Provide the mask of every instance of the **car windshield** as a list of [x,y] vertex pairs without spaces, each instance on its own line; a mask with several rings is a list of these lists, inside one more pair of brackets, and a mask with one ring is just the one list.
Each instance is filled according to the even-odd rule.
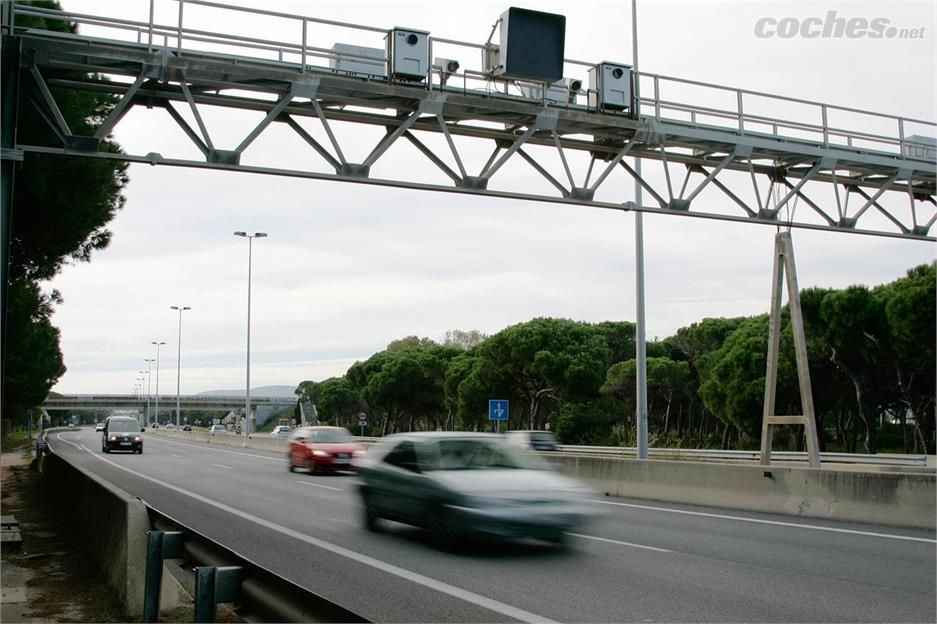
[[340,443],[351,442],[352,440],[350,433],[342,429],[337,429],[335,430],[321,430],[312,432],[311,437],[312,441],[319,443]]
[[125,421],[112,421],[108,423],[107,428],[109,432],[138,432],[141,426],[135,421],[131,420]]
[[454,439],[450,440],[441,440],[436,446],[438,455],[428,462],[426,470],[473,470],[496,469],[540,469],[545,467],[535,459],[527,458],[505,445],[486,440],[474,439]]

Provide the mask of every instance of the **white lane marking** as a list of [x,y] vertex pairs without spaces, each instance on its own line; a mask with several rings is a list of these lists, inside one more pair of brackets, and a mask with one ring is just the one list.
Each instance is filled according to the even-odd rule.
[[[208,450],[225,453],[240,455],[273,461],[282,462],[287,461],[287,459],[271,457],[250,453],[214,448],[208,444],[204,444],[198,447],[201,450]],[[166,443],[191,448],[195,447],[197,443],[192,442],[188,443],[182,443],[166,439],[152,437],[148,439]]]
[[171,454],[172,457],[177,458],[183,458],[183,456],[175,454]]
[[797,523],[750,518],[719,514],[664,508],[652,506],[606,501],[593,501],[594,503],[679,514],[714,518],[761,524],[830,532],[883,538],[928,543],[937,543],[935,539],[913,537],[883,533],[845,529]]
[[532,623],[558,624],[547,618],[423,575],[305,534],[174,485],[162,481],[131,469],[93,453],[92,457],[144,480],[152,482],[213,507],[287,536],[425,587],[429,588],[510,618]]
[[[63,433],[58,433],[55,437],[59,440],[74,447],[80,451],[82,447],[61,437]],[[51,448],[51,443],[50,446]]]
[[229,466],[218,464],[212,463],[210,465],[222,468],[224,469],[233,470],[233,468]]
[[344,489],[312,483],[305,481],[296,480],[295,482],[298,483],[309,486],[321,488],[336,491],[345,491]]
[[574,533],[569,533],[569,535],[581,538],[604,542],[623,546],[649,550],[657,552],[668,553],[675,552],[670,550],[650,546],[627,542],[600,537]]

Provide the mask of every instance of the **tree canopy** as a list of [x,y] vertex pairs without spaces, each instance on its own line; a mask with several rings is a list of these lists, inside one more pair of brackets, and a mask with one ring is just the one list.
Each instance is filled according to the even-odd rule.
[[[89,262],[94,251],[106,248],[112,237],[107,225],[124,204],[123,189],[128,182],[125,163],[101,159],[40,154],[26,152],[23,161],[17,165],[12,199],[5,355],[3,370],[3,412],[21,422],[30,410],[41,402],[65,370],[59,343],[59,332],[51,323],[53,306],[64,303],[57,292],[43,293],[42,284],[56,275],[67,262]],[[69,91],[52,87],[51,92],[72,134],[90,137],[114,107],[115,101],[111,95]],[[26,92],[33,87],[31,76],[26,71],[21,79],[17,133],[20,144],[61,146],[61,141],[34,107],[27,104]],[[18,16],[18,26],[41,26],[48,29],[76,32],[76,26],[56,20]],[[42,8],[61,9],[58,1],[36,0],[33,4]],[[108,138],[101,145],[106,150],[119,153],[120,147]],[[64,69],[54,77],[79,77]]]
[[[344,405],[359,401],[372,414],[372,433],[434,429],[492,430],[487,411],[489,399],[510,400],[510,428],[552,428],[563,443],[634,445],[635,365],[634,324],[617,321],[589,323],[553,318],[535,318],[476,341],[454,340],[448,332],[443,345],[413,336],[391,342],[387,349],[353,365],[345,375]],[[814,402],[821,446],[851,451],[877,451],[885,438],[889,451],[934,452],[935,324],[937,269],[933,264],[912,268],[905,277],[878,287],[856,286],[840,290],[815,288],[803,290],[801,297]],[[656,446],[757,448],[762,421],[769,317],[761,315],[747,318],[707,318],[680,329],[671,337],[647,343],[649,442]],[[785,307],[782,313],[776,413],[802,414],[789,313]],[[790,427],[787,435],[776,435],[776,448],[802,449],[802,429]],[[330,379],[315,386],[323,406],[330,404],[321,391]]]

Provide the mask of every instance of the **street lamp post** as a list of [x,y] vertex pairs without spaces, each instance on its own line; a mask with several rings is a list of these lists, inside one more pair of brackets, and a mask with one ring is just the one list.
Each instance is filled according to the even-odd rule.
[[146,390],[147,396],[146,413],[147,419],[147,424],[149,424],[149,420],[151,416],[149,410],[151,393],[150,391],[151,387],[152,371],[152,363],[156,360],[149,358],[143,360],[148,364],[147,375],[147,386]]
[[182,312],[191,308],[187,306],[171,306],[170,308],[179,312],[178,336],[177,355],[177,389],[176,412],[176,426],[177,428],[181,427],[180,416],[180,390],[181,368],[181,338],[182,316]]
[[[145,370],[138,371],[141,375],[140,379],[140,383],[141,387],[140,392],[140,399],[148,402],[148,398],[146,395],[146,379],[147,371]],[[144,406],[143,417],[141,425],[145,425],[147,416],[148,416],[145,403]]]
[[243,427],[244,439],[245,447],[249,438],[250,422],[250,339],[251,287],[252,244],[253,238],[260,238],[267,237],[267,234],[263,232],[256,232],[252,236],[242,231],[236,231],[233,235],[249,239],[248,274],[247,324],[247,345],[246,368],[246,388],[245,411],[245,426]]
[[155,408],[154,422],[159,423],[159,364],[160,360],[159,356],[160,346],[167,343],[164,341],[152,341],[151,344],[156,345],[156,385]]
[[[137,377],[139,392],[137,398],[140,400],[144,400],[145,376]],[[142,427],[143,423],[138,418],[138,422]],[[139,371],[139,373],[144,374],[146,371]]]
[[[637,209],[635,213],[636,303],[636,456],[637,460],[648,460],[648,423],[646,333],[646,319],[643,216],[642,207],[642,188],[640,184],[642,162],[640,158],[635,158],[635,204]],[[640,80],[638,60],[637,0],[632,0],[632,38],[633,68],[635,73],[634,88],[634,119],[640,119]]]

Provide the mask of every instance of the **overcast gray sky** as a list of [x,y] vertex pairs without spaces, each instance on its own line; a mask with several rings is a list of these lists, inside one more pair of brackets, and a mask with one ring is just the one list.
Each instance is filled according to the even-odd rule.
[[[439,340],[450,329],[477,329],[489,334],[540,315],[591,321],[635,319],[634,215],[581,207],[235,173],[132,165],[125,208],[110,225],[114,242],[89,262],[67,267],[50,285],[65,296],[53,319],[62,332],[62,348],[68,371],[53,390],[66,393],[128,393],[155,351],[150,341],[167,341],[160,353],[160,391],[175,392],[178,316],[169,306],[191,306],[182,318],[181,393],[244,387],[248,241],[232,236],[235,230],[270,234],[253,245],[251,385],[291,384],[338,375],[401,336],[417,335]],[[934,2],[668,2],[639,2],[640,67],[645,71],[934,121],[937,29]],[[774,228],[650,214],[645,219],[648,336],[662,338],[704,317],[760,314],[768,310]],[[933,243],[797,230],[794,239],[800,286],[842,287],[856,283],[873,285],[895,280],[912,266],[935,259]],[[262,8],[390,29],[397,26],[426,30],[434,36],[482,44],[507,2],[328,2],[264,0]],[[566,57],[585,61],[631,62],[630,3],[528,1],[516,5],[566,15]],[[758,19],[825,17],[830,10],[843,17],[884,18],[898,28],[925,28],[920,39],[757,37]],[[197,152],[163,111],[135,109],[118,126],[114,137],[130,153],[196,156]],[[270,128],[248,149],[242,162],[276,165],[314,158],[286,128]],[[206,113],[209,130],[218,147],[233,149],[259,118],[230,111]],[[146,20],[149,0],[61,0],[67,10]],[[258,20],[200,23],[198,11],[186,4],[186,26],[268,37],[278,28]],[[405,171],[433,169],[414,149],[394,148],[373,175],[390,178]],[[519,191],[536,175],[522,162],[508,165],[500,179]],[[364,158],[376,139],[362,136],[361,145],[349,144],[349,160]],[[625,178],[608,186],[621,202],[631,199],[632,186]],[[156,0],[164,22],[175,23],[177,2]]]

